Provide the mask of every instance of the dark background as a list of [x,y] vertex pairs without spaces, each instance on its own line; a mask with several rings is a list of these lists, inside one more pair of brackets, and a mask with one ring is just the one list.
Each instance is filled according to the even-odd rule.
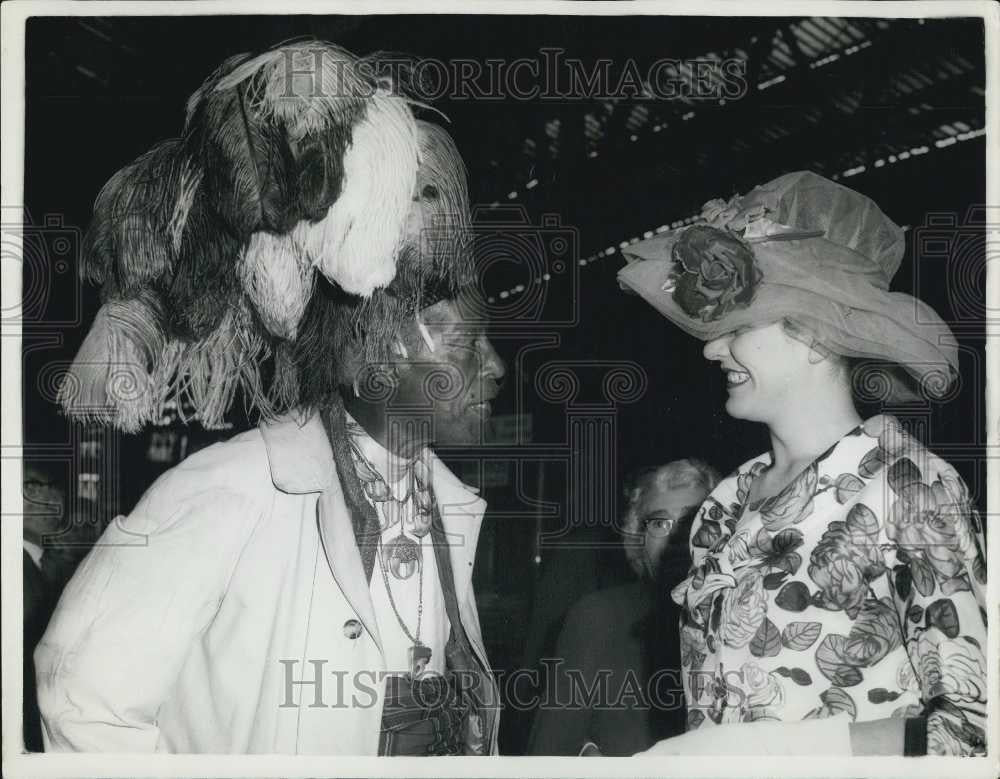
[[[331,40],[357,53],[385,50],[441,59],[539,58],[542,47],[558,47],[591,67],[598,57],[611,59],[615,76],[630,58],[644,71],[653,60],[734,57],[745,61],[749,91],[738,100],[666,100],[640,96],[438,101],[468,166],[473,200],[487,221],[502,213],[489,204],[520,205],[530,225],[496,228],[497,235],[528,235],[547,257],[553,280],[537,286],[536,312],[513,329],[501,314],[494,341],[509,364],[507,385],[496,413],[531,415],[529,447],[449,453],[460,476],[483,483],[489,506],[475,571],[485,636],[497,670],[535,664],[566,606],[582,594],[626,576],[616,525],[621,475],[638,466],[696,455],[726,472],[768,446],[762,429],[725,417],[723,377],[701,357],[701,346],[616,285],[620,242],[697,212],[704,201],[741,192],[784,172],[807,168],[842,181],[874,198],[897,223],[908,226],[909,250],[892,288],[917,294],[952,323],[960,339],[963,381],[949,401],[891,407],[959,470],[985,511],[984,232],[985,156],[984,137],[959,138],[984,126],[983,28],[980,20],[763,19],[619,17],[360,16],[31,19],[27,27],[25,207],[31,221],[25,240],[25,455],[50,464],[77,485],[86,473],[98,475],[98,521],[128,510],[157,474],[196,449],[253,423],[235,408],[230,431],[204,431],[169,417],[159,429],[128,437],[65,423],[52,403],[59,366],[71,360],[98,306],[97,292],[76,280],[77,250],[97,193],[110,175],[156,143],[181,133],[185,100],[224,57],[304,35]],[[523,282],[529,290],[508,300],[530,298],[536,270],[511,258],[491,266],[483,285],[497,293]],[[602,384],[616,366],[643,378],[630,401],[609,403]],[[543,387],[557,360],[580,381],[575,399],[552,400]],[[512,718],[503,731],[505,753],[521,749],[525,718]],[[568,240],[562,273],[554,268],[553,235]],[[931,217],[937,241],[922,240]]]

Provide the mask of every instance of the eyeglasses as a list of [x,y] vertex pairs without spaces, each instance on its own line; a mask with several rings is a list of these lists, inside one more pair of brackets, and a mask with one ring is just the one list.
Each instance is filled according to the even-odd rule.
[[59,491],[58,486],[53,482],[34,479],[27,479],[23,481],[23,491],[26,496],[29,495],[37,496],[42,495],[46,496]]
[[655,517],[643,520],[644,534],[654,537],[665,537],[669,535],[677,522],[671,519]]
[[695,507],[677,519],[671,519],[667,517],[649,517],[642,520],[643,532],[650,537],[663,538],[669,536],[677,525],[687,522],[692,519],[699,509]]

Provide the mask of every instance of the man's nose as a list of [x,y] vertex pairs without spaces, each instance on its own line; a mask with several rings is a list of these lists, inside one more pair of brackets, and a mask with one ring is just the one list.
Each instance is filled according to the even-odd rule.
[[504,361],[497,352],[489,339],[485,337],[481,339],[481,356],[482,374],[493,379],[498,383],[501,383],[506,373],[506,367]]

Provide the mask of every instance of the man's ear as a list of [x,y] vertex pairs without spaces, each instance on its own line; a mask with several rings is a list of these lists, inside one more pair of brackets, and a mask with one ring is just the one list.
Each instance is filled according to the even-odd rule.
[[410,359],[410,350],[407,346],[404,339],[401,334],[395,341],[391,349],[392,354],[394,358],[393,363],[394,365],[398,365],[400,361],[406,361]]
[[396,341],[391,350],[394,358],[403,362],[410,361],[422,361],[433,360],[432,356],[439,347],[428,326],[423,322],[421,315],[417,314],[413,319],[403,323],[399,329]]

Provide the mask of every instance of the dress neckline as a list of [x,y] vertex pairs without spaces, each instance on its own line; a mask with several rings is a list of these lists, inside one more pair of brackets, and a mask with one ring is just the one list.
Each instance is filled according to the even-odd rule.
[[745,487],[745,496],[741,503],[737,516],[741,519],[747,513],[757,512],[768,506],[772,506],[780,502],[789,492],[794,490],[799,481],[804,478],[809,471],[820,462],[828,458],[841,443],[846,439],[853,436],[863,434],[866,421],[861,423],[845,433],[805,466],[775,494],[752,502],[749,498],[754,483],[773,465],[773,451],[766,452],[762,457],[766,457],[766,461],[758,458],[750,466],[749,470],[743,473],[749,477]]

